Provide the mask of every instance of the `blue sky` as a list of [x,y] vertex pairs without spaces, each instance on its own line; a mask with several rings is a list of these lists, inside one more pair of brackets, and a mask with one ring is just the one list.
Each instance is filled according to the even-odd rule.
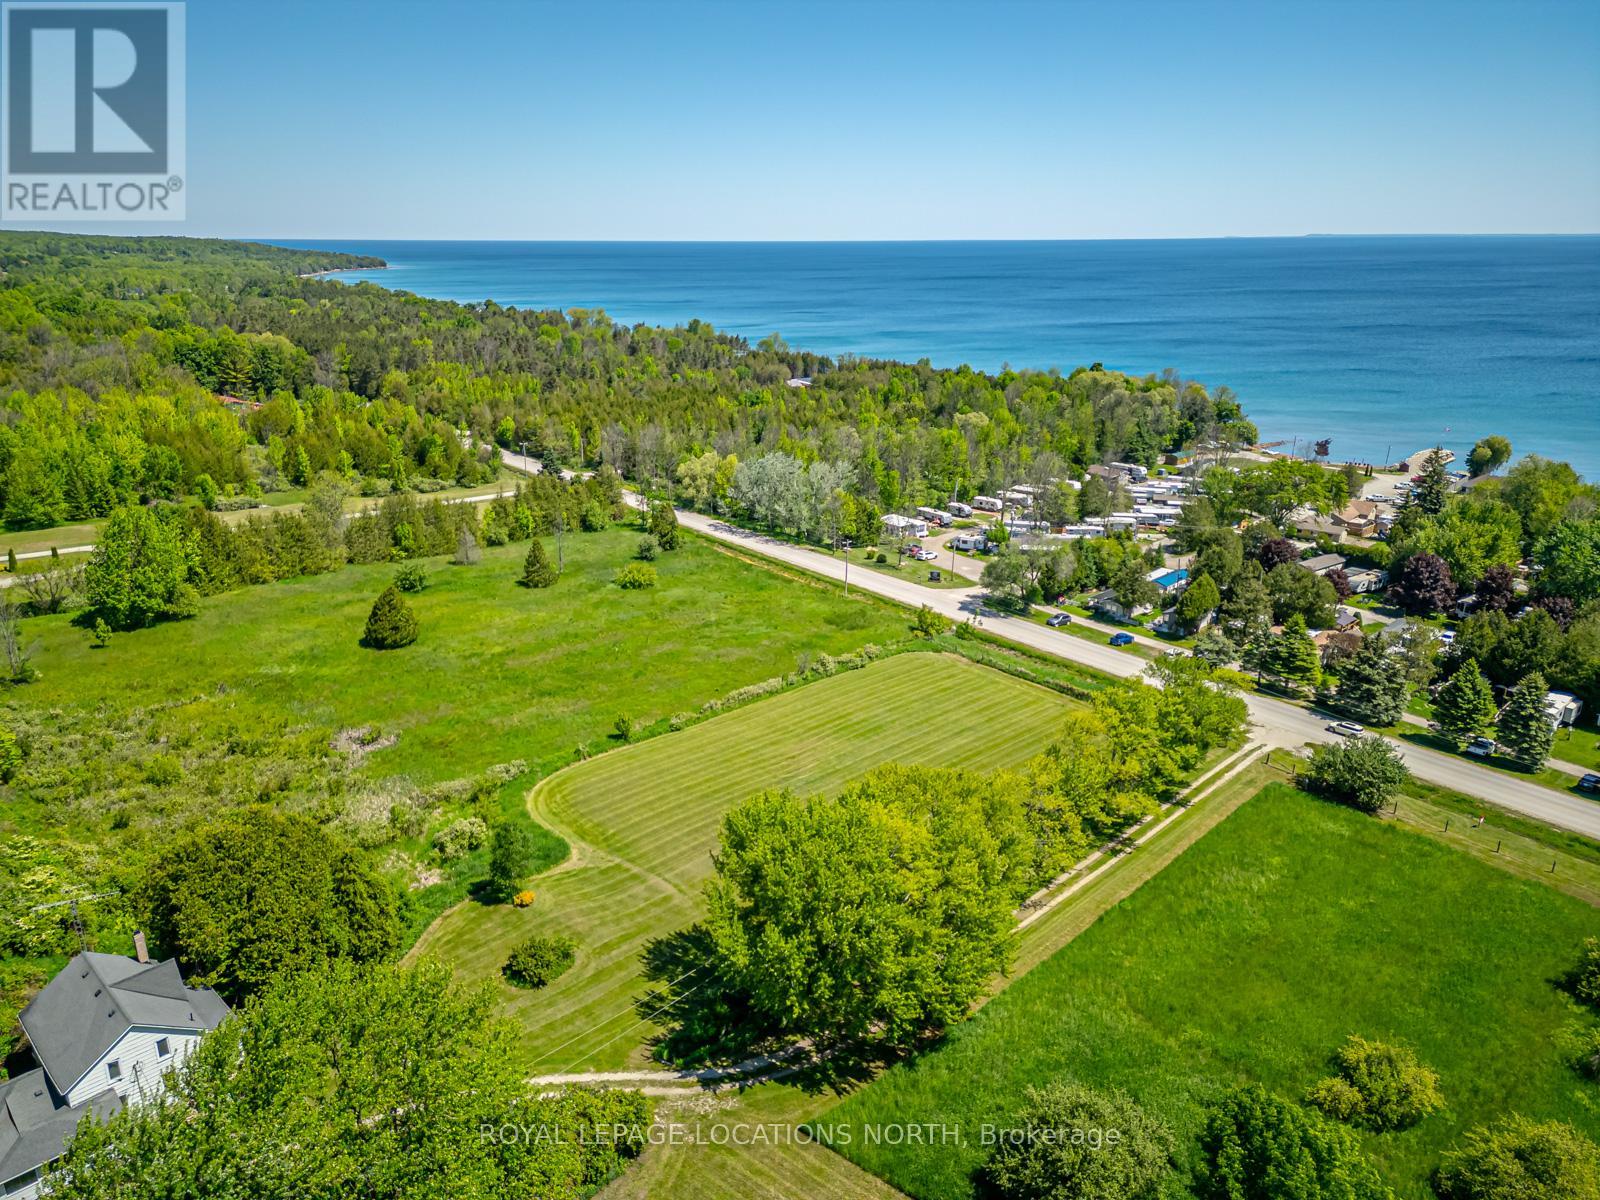
[[270,237],[645,239],[1066,238],[1280,235],[1326,232],[1594,232],[1600,229],[1600,3],[1334,3],[774,4],[486,3],[189,0],[188,222],[139,231]]

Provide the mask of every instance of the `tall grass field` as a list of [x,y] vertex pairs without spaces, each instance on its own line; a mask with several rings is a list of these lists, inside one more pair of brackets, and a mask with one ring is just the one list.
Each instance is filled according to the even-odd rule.
[[[1182,1160],[1170,1194],[1183,1196],[1205,1103],[1227,1087],[1254,1081],[1295,1100],[1329,1071],[1328,1056],[1351,1034],[1408,1044],[1439,1073],[1447,1108],[1407,1131],[1362,1136],[1367,1148],[1399,1198],[1429,1198],[1428,1174],[1465,1129],[1513,1110],[1536,1119],[1562,1118],[1600,1136],[1600,1093],[1562,1062],[1555,1040],[1581,1012],[1559,986],[1584,937],[1600,930],[1595,908],[1535,881],[1518,878],[1420,834],[1313,799],[1285,785],[1269,786],[1055,956],[1036,967],[927,1053],[897,1066],[819,1120],[853,1129],[847,1156],[919,1200],[956,1200],[974,1195],[972,1174],[986,1156],[978,1134],[984,1122],[1005,1126],[1028,1087],[1059,1079],[1125,1089],[1174,1128]],[[867,1126],[918,1122],[961,1126],[961,1144],[871,1146]]]

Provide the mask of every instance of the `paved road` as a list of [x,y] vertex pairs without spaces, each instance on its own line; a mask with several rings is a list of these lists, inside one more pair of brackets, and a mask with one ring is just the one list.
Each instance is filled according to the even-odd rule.
[[[978,616],[985,632],[1123,678],[1141,674],[1146,664],[1141,660],[1104,645],[1062,633],[1026,619],[996,613],[983,606],[980,588],[934,589],[862,568],[849,571],[849,585],[914,607],[924,605],[956,621]],[[1469,763],[1463,759],[1391,739],[1412,771],[1419,778],[1545,822],[1600,839],[1600,804]],[[795,545],[686,510],[677,511],[682,525],[725,542],[842,582],[846,564],[835,556]],[[1331,742],[1337,738],[1324,729],[1330,718],[1270,697],[1246,695],[1256,740],[1262,744],[1293,749],[1309,742]]]

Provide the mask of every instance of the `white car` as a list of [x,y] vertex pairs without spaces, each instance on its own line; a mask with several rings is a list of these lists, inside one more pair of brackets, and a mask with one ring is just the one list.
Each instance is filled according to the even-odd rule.
[[931,549],[923,549],[918,551],[916,557],[922,561],[935,561],[939,556],[937,552]]
[[1496,745],[1492,739],[1485,737],[1478,737],[1465,747],[1464,753],[1470,756],[1488,759],[1493,755]]
[[1366,731],[1363,725],[1350,721],[1337,721],[1326,726],[1327,731],[1332,732],[1344,737],[1353,737],[1363,735]]

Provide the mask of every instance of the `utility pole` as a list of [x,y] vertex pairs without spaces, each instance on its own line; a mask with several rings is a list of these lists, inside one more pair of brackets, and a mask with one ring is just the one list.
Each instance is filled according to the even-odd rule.
[[842,543],[844,554],[844,593],[847,598],[849,592],[848,575],[849,557],[849,553],[852,547],[852,543],[850,539],[844,539]]
[[79,904],[118,896],[121,892],[111,891],[33,906],[29,911],[40,912],[65,907],[69,908],[71,923],[78,937],[81,950],[87,951],[86,938],[78,906]]

